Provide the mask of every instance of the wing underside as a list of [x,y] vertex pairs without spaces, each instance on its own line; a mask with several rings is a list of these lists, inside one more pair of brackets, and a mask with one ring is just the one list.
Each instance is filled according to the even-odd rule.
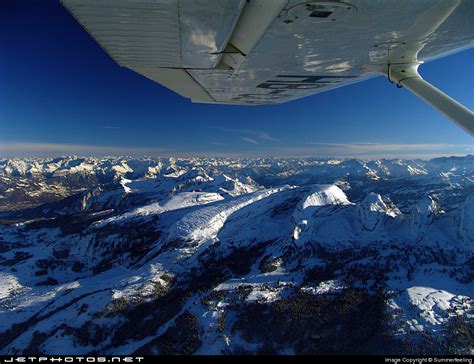
[[[331,1],[268,0],[60,0],[67,9],[84,28],[117,63],[169,88],[179,94],[196,102],[236,104],[258,104],[281,103],[363,80],[379,74],[389,64],[404,62],[423,62],[472,45],[474,40],[474,2],[466,0],[387,0],[383,1],[355,0],[349,2]],[[432,14],[438,15],[439,23],[432,27]]]

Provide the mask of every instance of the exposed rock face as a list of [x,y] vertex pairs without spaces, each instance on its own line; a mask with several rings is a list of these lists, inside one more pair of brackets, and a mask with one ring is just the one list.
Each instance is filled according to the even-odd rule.
[[466,242],[474,243],[474,196],[470,195],[461,207],[460,220],[460,232]]

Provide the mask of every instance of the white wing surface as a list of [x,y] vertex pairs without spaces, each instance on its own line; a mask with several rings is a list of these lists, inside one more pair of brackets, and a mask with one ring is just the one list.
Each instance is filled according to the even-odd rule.
[[[415,89],[410,81],[404,84],[404,65],[411,69],[422,63],[469,47],[474,44],[474,0],[354,0],[342,1],[258,0],[60,0],[67,9],[85,29],[119,65],[129,68],[195,102],[234,104],[261,104],[280,103],[314,94],[383,74],[414,92],[453,119],[470,132],[474,132],[474,120],[471,112],[446,99],[444,94],[431,95],[429,87]],[[395,74],[393,70],[400,70],[401,74]],[[413,77],[420,77],[412,72]]]

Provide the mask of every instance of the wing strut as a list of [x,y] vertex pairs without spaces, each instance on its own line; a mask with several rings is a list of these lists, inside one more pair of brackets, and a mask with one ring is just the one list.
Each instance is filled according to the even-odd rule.
[[444,114],[469,133],[474,136],[474,113],[470,110],[435,87],[421,77],[418,72],[419,63],[414,63],[410,64],[392,64],[388,66],[387,77],[399,86],[403,86],[432,106]]

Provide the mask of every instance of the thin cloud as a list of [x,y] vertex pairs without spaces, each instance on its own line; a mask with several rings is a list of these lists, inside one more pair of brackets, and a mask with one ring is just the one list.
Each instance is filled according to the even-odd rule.
[[110,129],[117,130],[115,129],[120,129],[122,128],[118,126],[108,125],[104,125],[100,127],[103,129]]
[[279,142],[279,139],[277,139],[273,137],[269,134],[265,132],[260,132],[256,135],[263,140],[273,142]]
[[280,140],[274,137],[267,132],[249,129],[227,128],[223,127],[211,127],[211,129],[214,129],[222,132],[236,134],[240,135],[244,135],[248,137],[253,137],[250,139],[260,139],[261,141],[274,142],[279,142]]
[[400,144],[363,142],[361,143],[324,143],[316,142],[302,145],[273,147],[271,146],[260,145],[242,150],[237,147],[230,147],[226,150],[208,152],[202,151],[195,153],[190,151],[174,153],[180,156],[225,157],[235,158],[272,157],[290,158],[319,157],[338,158],[342,159],[351,158],[356,158],[365,160],[386,159],[429,159],[438,157],[453,156],[464,156],[468,154],[474,154],[474,146],[463,144]]
[[66,155],[91,156],[121,156],[125,155],[137,157],[145,155],[160,157],[220,157],[241,158],[264,157],[280,157],[284,158],[297,157],[322,157],[371,159],[392,158],[411,159],[428,159],[445,156],[464,156],[468,154],[474,154],[474,146],[463,144],[394,144],[372,143],[322,143],[318,142],[296,146],[266,146],[261,144],[253,138],[241,137],[244,141],[255,146],[246,148],[226,146],[219,151],[167,149],[154,147],[130,147],[43,143],[12,142],[8,143],[0,143],[0,158],[29,157],[54,157]]
[[102,156],[111,156],[128,155],[132,156],[151,155],[159,155],[166,151],[166,149],[151,147],[152,148],[142,147],[127,147],[105,146],[70,144],[42,143],[14,142],[10,143],[0,143],[0,157],[54,157],[60,155]]
[[474,146],[466,144],[436,144],[432,143],[404,144],[380,143],[371,143],[367,142],[359,143],[334,143],[314,142],[308,144],[317,149],[335,150],[339,153],[353,154],[364,153],[402,153],[406,154],[408,152],[440,152],[454,150],[469,152],[474,150]]
[[256,140],[251,138],[245,137],[241,137],[242,140],[248,142],[248,143],[257,144],[261,144]]

